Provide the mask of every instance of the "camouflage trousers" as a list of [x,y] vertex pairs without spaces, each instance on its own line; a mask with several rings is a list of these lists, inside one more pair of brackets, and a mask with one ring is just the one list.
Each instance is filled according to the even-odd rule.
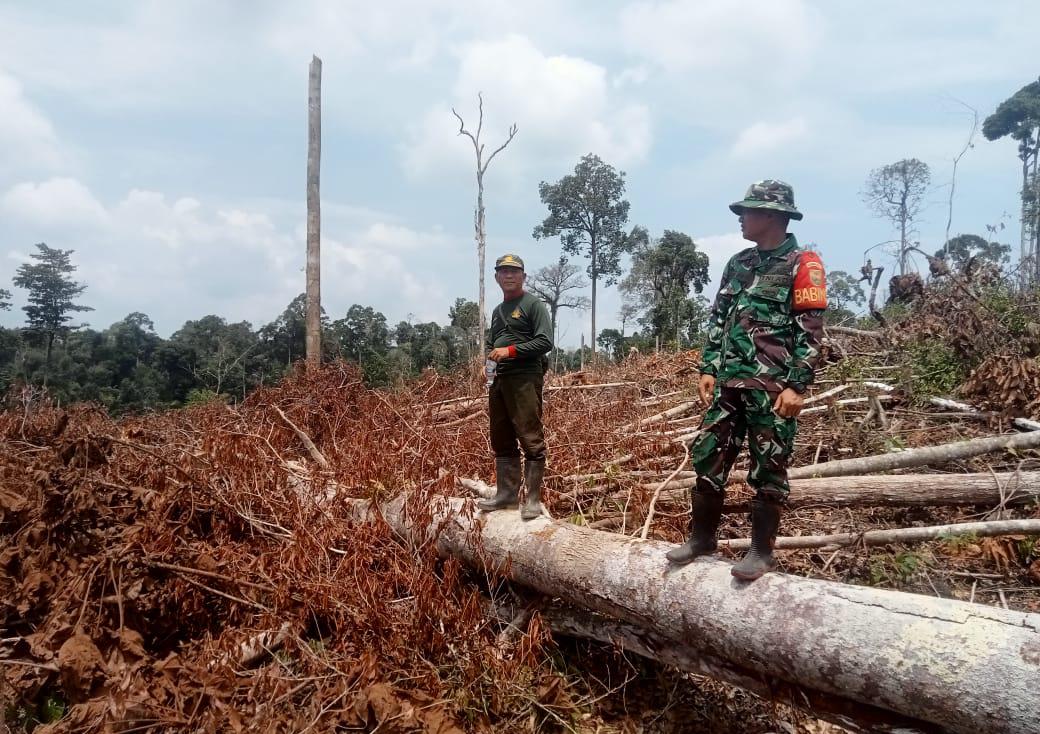
[[797,423],[795,418],[783,418],[772,411],[777,394],[764,390],[720,387],[702,423],[703,432],[695,441],[690,450],[691,464],[697,475],[696,492],[724,492],[729,473],[747,436],[751,460],[748,482],[759,498],[782,500],[788,496],[787,466],[792,452]]

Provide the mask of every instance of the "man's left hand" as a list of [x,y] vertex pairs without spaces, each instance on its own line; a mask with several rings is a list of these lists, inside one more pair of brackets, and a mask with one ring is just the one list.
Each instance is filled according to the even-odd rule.
[[495,362],[499,362],[510,358],[510,350],[506,347],[499,347],[491,350],[487,357]]
[[785,388],[779,395],[773,407],[775,413],[784,418],[793,418],[799,415],[803,407],[804,401],[804,396],[789,388]]

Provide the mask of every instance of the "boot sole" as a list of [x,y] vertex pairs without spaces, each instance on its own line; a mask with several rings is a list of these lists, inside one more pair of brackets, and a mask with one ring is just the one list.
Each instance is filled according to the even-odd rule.
[[759,579],[765,574],[776,570],[776,566],[775,564],[768,568],[756,573],[747,573],[739,571],[735,568],[731,569],[731,575],[743,581],[753,581]]
[[500,510],[518,509],[519,505],[518,503],[510,503],[489,507],[481,506],[478,502],[478,509],[482,512],[488,513]]
[[671,563],[675,565],[686,565],[701,557],[708,557],[714,555],[718,549],[701,553],[680,559],[674,559],[666,554],[666,559]]

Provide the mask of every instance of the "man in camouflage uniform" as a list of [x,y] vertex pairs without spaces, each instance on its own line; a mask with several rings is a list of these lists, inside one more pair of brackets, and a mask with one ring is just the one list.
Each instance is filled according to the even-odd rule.
[[477,502],[482,511],[489,512],[518,505],[521,480],[521,448],[524,454],[523,479],[526,485],[526,495],[520,513],[523,520],[532,520],[542,513],[540,498],[546,458],[546,446],[542,421],[542,402],[543,380],[547,364],[546,355],[553,347],[551,321],[545,305],[535,296],[522,290],[525,280],[524,263],[517,255],[508,254],[496,259],[495,278],[503,293],[503,301],[493,312],[486,344],[488,359],[497,363],[494,379],[489,388],[490,440],[496,459],[497,490],[493,498]]
[[748,483],[757,491],[751,507],[752,532],[751,547],[745,558],[731,569],[734,576],[752,581],[775,567],[773,547],[780,521],[781,507],[790,491],[786,473],[804,395],[819,363],[826,295],[824,269],[817,253],[802,249],[787,228],[790,219],[801,220],[789,184],[767,179],[751,185],[743,199],[729,206],[739,216],[743,237],[757,244],[734,255],[726,265],[711,314],[700,368],[699,392],[702,402],[711,404],[704,418],[702,432],[691,447],[691,463],[697,474],[692,500],[690,536],[687,542],[666,554],[671,562],[682,564],[715,551],[727,477],[747,435],[751,459]]

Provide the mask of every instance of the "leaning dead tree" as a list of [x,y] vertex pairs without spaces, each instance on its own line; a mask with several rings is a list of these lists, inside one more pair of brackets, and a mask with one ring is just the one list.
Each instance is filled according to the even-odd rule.
[[485,224],[485,212],[483,200],[484,186],[484,176],[493,158],[511,142],[518,130],[516,122],[509,127],[507,140],[484,159],[484,145],[481,141],[483,118],[483,104],[482,93],[478,93],[478,125],[475,133],[467,130],[463,119],[453,107],[452,112],[459,121],[460,125],[458,134],[467,136],[473,143],[476,159],[477,201],[474,221],[479,267],[478,307],[479,311],[478,344],[483,340],[486,329],[485,302],[486,233]]
[[1036,681],[1040,679],[1040,616],[957,601],[772,573],[751,584],[738,583],[730,574],[730,562],[706,557],[680,569],[669,565],[664,556],[668,543],[644,542],[567,523],[540,519],[524,524],[514,511],[482,515],[461,499],[445,499],[420,511],[432,515],[431,522],[414,523],[402,497],[375,510],[367,502],[353,501],[359,520],[381,516],[398,535],[417,545],[433,544],[441,554],[457,558],[474,567],[501,574],[537,592],[647,632],[647,638],[675,648],[710,671],[712,661],[721,661],[722,679],[751,678],[776,681],[915,719],[922,730],[960,732],[1040,732],[1040,696],[1036,696]]
[[312,56],[309,73],[307,186],[307,248],[306,271],[306,359],[310,364],[320,363],[321,342],[320,325],[320,162],[321,136],[321,75],[322,61],[316,56]]

